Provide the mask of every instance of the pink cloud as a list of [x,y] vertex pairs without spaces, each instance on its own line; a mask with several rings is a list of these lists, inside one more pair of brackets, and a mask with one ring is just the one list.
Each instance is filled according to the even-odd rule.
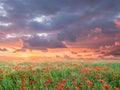
[[102,31],[102,29],[97,27],[91,31],[95,32],[93,33],[101,33]]
[[120,46],[120,42],[116,41],[115,44],[115,46]]
[[114,24],[115,22],[116,26],[120,28],[120,20],[116,19],[114,19]]

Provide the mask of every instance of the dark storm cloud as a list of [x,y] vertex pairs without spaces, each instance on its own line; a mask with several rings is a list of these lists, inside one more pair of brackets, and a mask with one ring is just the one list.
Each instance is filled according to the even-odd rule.
[[[117,0],[115,1],[111,0],[101,1],[95,0],[91,2],[87,0],[82,1],[78,0],[68,0],[66,1],[62,0],[58,1],[54,0],[48,1],[50,0],[35,0],[37,1],[29,0],[30,1],[24,0],[26,1],[20,0],[15,0],[9,1],[7,0],[2,3],[4,3],[4,7],[8,14],[8,18],[5,19],[8,21],[10,21],[14,23],[15,25],[13,28],[17,27],[18,28],[34,27],[38,27],[36,28],[41,30],[45,29],[40,27],[47,27],[46,25],[42,24],[42,25],[38,23],[34,22],[33,22],[27,26],[28,21],[31,19],[40,15],[53,15],[54,18],[53,19],[52,23],[51,28],[54,29],[54,26],[59,28],[64,27],[66,27],[74,22],[71,21],[78,22],[79,24],[86,23],[92,19],[94,18],[99,19],[98,16],[103,18],[108,17],[112,18],[110,17],[112,16],[116,13],[118,13],[118,7],[117,3],[119,3],[119,1]],[[111,13],[111,10],[115,10],[113,11]],[[75,14],[78,14],[76,17]],[[110,18],[106,18],[108,19]],[[77,19],[79,20],[76,20]]]
[[106,56],[110,56],[119,57],[120,55],[120,41],[118,41],[114,42],[114,43],[110,45],[110,44],[104,46],[100,48],[100,53]]
[[[62,43],[63,41],[75,43],[78,38],[81,38],[78,40],[79,44],[78,46],[93,47],[97,47],[108,44],[111,45],[115,40],[119,40],[118,38],[116,39],[114,38],[116,34],[120,33],[119,27],[118,29],[115,24],[119,25],[120,11],[119,13],[120,4],[119,6],[120,0],[91,0],[93,1],[87,0],[0,0],[1,6],[2,8],[0,9],[2,14],[0,15],[0,33],[11,33],[18,33],[23,32],[31,34],[43,32],[54,32],[58,31],[60,33],[56,33],[57,37],[51,38],[52,37],[43,38],[33,35],[33,37],[29,39],[23,39],[24,44],[23,48],[35,49],[39,49],[56,48],[67,47]],[[33,20],[37,17],[43,16],[47,18],[48,18],[49,16],[50,20],[43,20],[39,22]],[[97,27],[103,30],[102,31],[101,33],[91,33],[91,30],[96,28]],[[6,26],[2,24],[1,23],[12,23],[12,25],[8,26]],[[88,34],[92,35],[88,37],[87,38]],[[0,35],[0,38],[4,36]],[[97,40],[92,40],[95,38]]]
[[111,51],[112,52],[110,52],[105,55],[111,55],[116,56],[120,56],[120,47],[116,49]]
[[32,38],[25,40],[24,38],[23,40],[24,44],[23,42],[23,48],[26,49],[31,49],[42,50],[46,50],[48,48],[65,48],[66,47],[62,42],[57,40],[57,38],[48,39],[50,38],[46,39],[45,37],[40,37],[36,35],[35,34]]

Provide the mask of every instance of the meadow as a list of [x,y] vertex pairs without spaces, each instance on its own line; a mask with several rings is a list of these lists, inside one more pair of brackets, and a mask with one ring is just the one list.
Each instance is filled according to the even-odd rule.
[[40,63],[36,62],[17,62],[13,63],[7,62],[0,62],[0,90],[119,90],[120,88],[120,62],[97,62],[91,63],[76,61],[70,61],[60,62],[54,61],[56,62],[44,62]]

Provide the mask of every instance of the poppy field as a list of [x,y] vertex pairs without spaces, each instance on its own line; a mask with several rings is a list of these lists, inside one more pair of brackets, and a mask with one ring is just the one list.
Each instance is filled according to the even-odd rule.
[[68,61],[64,62],[45,62],[41,63],[35,62],[29,62],[13,63],[1,62],[0,65],[0,90],[120,90],[120,63],[118,62],[112,62],[114,63],[106,62],[99,62],[89,63],[77,61]]

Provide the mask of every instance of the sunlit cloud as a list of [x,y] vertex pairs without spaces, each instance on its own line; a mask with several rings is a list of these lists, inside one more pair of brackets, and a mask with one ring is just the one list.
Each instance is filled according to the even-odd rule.
[[0,16],[6,17],[7,15],[7,13],[3,6],[2,2],[0,5]]
[[0,26],[8,27],[8,26],[12,25],[12,23],[8,23],[0,22]]
[[119,26],[120,28],[120,20],[116,19],[115,18],[114,22],[118,28]]
[[43,23],[41,22],[47,22],[51,21],[51,17],[49,16],[45,16],[43,15],[39,17],[36,17],[32,20],[34,21]]
[[33,36],[30,34],[26,34],[20,33],[22,34],[10,33],[12,34],[7,34],[6,37],[6,39],[10,39],[19,38],[25,38],[23,37],[29,38]]
[[39,58],[44,59],[50,59],[48,58],[55,59],[94,59],[102,59],[106,58],[109,59],[114,58],[119,58],[120,44],[120,10],[119,12],[120,4],[119,6],[120,1],[118,0],[113,0],[115,1],[110,0],[102,1],[95,0],[91,2],[88,0],[71,0],[67,1],[63,0],[52,0],[51,2],[47,0],[35,0],[37,1],[31,0],[0,0],[0,55],[2,58],[5,57],[17,57],[16,55],[23,57],[25,57],[33,59]]
[[41,36],[46,37],[49,35],[46,33],[37,33],[38,36],[43,37]]

